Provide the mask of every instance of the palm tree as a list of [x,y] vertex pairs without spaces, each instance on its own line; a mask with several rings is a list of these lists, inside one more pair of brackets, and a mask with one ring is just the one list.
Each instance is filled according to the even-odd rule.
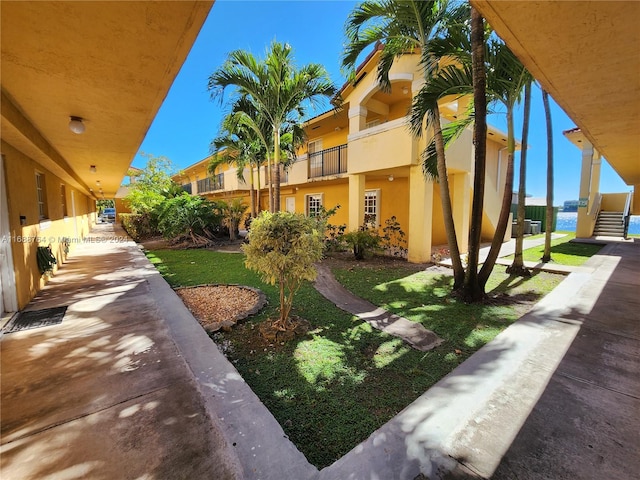
[[530,113],[532,79],[525,84],[524,97],[524,114],[521,147],[519,178],[517,216],[516,243],[513,263],[506,270],[507,274],[521,276],[530,276],[531,272],[525,267],[523,259],[523,249],[524,231],[525,209],[526,177],[526,160],[528,145],[528,136]]
[[463,294],[466,301],[478,301],[484,297],[484,289],[480,287],[477,270],[481,235],[481,230],[483,211],[486,156],[486,138],[487,132],[486,117],[487,107],[485,57],[485,41],[484,22],[482,17],[476,9],[472,7],[471,12],[471,34],[470,38],[472,59],[472,80],[474,100],[474,115],[475,119],[473,136],[475,148],[474,159],[474,186],[469,237],[468,265],[465,274]]
[[547,183],[546,206],[545,233],[545,240],[544,251],[542,259],[543,262],[551,262],[551,238],[553,218],[553,185],[554,181],[553,164],[553,141],[552,122],[549,103],[549,96],[546,90],[542,89],[542,95],[545,114],[547,139]]
[[[231,151],[239,151],[245,148],[251,149],[251,157],[246,160],[251,166],[251,182],[253,182],[253,168],[256,168],[257,186],[255,205],[255,213],[260,213],[260,198],[261,186],[260,169],[266,159],[267,165],[267,176],[269,175],[271,164],[271,158],[269,154],[271,150],[271,128],[266,118],[257,111],[251,101],[245,96],[239,96],[232,105],[231,111],[223,121],[222,126],[222,134],[217,148],[214,141],[213,147],[218,149],[228,147],[223,143],[226,136],[232,142],[228,145]],[[237,141],[245,145],[232,145]],[[270,196],[270,211],[271,209],[271,195]],[[268,189],[271,193],[271,184]]]
[[323,98],[333,98],[336,90],[323,66],[316,64],[309,64],[297,69],[294,65],[291,46],[274,41],[268,49],[264,60],[260,60],[250,53],[242,50],[237,50],[230,53],[225,63],[209,77],[208,88],[213,97],[222,97],[225,89],[230,86],[235,87],[238,94],[245,96],[253,106],[266,120],[272,129],[273,137],[274,187],[272,205],[274,211],[280,211],[280,183],[281,135],[286,124],[298,123],[305,113],[304,104],[309,102],[313,107]]
[[237,169],[237,176],[239,180],[245,180],[244,175],[245,169],[249,168],[250,200],[250,209],[252,219],[256,216],[257,209],[256,206],[254,169],[256,165],[257,142],[251,135],[253,132],[237,122],[236,116],[232,113],[223,119],[221,133],[211,143],[211,150],[216,153],[209,164],[209,171],[212,175],[220,164],[236,165]]
[[478,280],[483,293],[489,277],[495,265],[505,234],[510,213],[513,187],[515,142],[514,117],[515,106],[520,100],[525,85],[531,81],[532,76],[508,47],[501,41],[491,40],[486,50],[488,54],[487,63],[490,67],[487,79],[487,88],[490,99],[502,103],[506,109],[507,125],[507,163],[505,187],[500,213],[488,255],[483,264],[478,275]]
[[[492,37],[485,43],[486,32],[478,24],[481,19],[472,19],[472,30],[475,21],[476,27],[475,36],[467,30],[465,25],[449,30],[450,35],[433,44],[433,49],[443,52],[457,60],[457,64],[450,64],[436,71],[414,101],[412,116],[413,127],[420,123],[425,110],[434,96],[474,94],[473,112],[471,116],[449,124],[445,135],[446,143],[453,139],[472,121],[486,121],[486,106],[480,111],[475,98],[478,88],[474,86],[476,81],[481,81],[485,93],[481,97],[491,104],[502,104],[506,109],[508,128],[506,185],[499,218],[489,255],[478,272],[484,193],[486,139],[480,139],[477,122],[474,131],[474,141],[476,158],[474,168],[474,183],[467,268],[464,273],[463,296],[468,302],[483,299],[486,282],[494,266],[507,227],[513,187],[513,156],[515,149],[515,137],[513,121],[513,113],[525,84],[531,77],[521,63],[502,41]],[[473,61],[482,59],[484,74],[481,74],[479,63],[474,67]],[[431,167],[425,166],[426,171]]]
[[[420,61],[426,85],[438,67],[438,62],[442,57],[432,47],[435,40],[442,37],[452,25],[462,22],[468,12],[466,4],[455,4],[455,9],[448,0],[366,0],[357,6],[348,19],[346,25],[347,43],[343,57],[342,65],[353,73],[359,55],[367,48],[380,42],[383,44],[377,73],[379,82],[383,90],[390,91],[391,87],[389,75],[394,59],[408,52],[417,51],[422,55]],[[416,97],[413,102],[420,101],[420,105],[412,109],[412,131],[415,136],[422,136],[425,117],[429,126],[433,126],[437,161],[437,178],[440,184],[443,213],[446,234],[454,271],[454,288],[461,286],[464,275],[464,267],[461,261],[453,218],[449,189],[444,146],[438,101],[442,96]],[[426,176],[434,176],[426,171]]]

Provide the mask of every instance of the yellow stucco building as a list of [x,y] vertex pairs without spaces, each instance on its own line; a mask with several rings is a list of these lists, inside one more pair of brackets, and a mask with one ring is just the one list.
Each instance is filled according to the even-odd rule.
[[36,259],[37,247],[50,246],[59,266],[78,242],[83,242],[96,219],[96,199],[113,198],[154,117],[189,51],[213,3],[207,1],[158,2],[1,2],[1,72],[0,249],[0,313],[21,310],[44,284],[47,277],[40,274]]
[[[422,172],[421,153],[430,139],[428,134],[419,139],[414,138],[409,131],[406,116],[413,96],[424,83],[418,66],[419,54],[408,54],[396,60],[390,72],[391,92],[384,92],[375,78],[380,51],[375,49],[359,67],[354,81],[346,84],[340,92],[343,102],[340,108],[317,116],[306,123],[307,146],[283,175],[281,183],[281,205],[284,210],[311,214],[321,206],[330,209],[337,205],[341,207],[330,222],[334,224],[346,224],[349,230],[356,230],[366,219],[375,218],[376,224],[384,226],[386,220],[394,215],[407,236],[409,262],[430,262],[433,246],[447,244],[438,183],[426,180]],[[466,252],[472,195],[473,156],[472,133],[469,128],[447,151],[447,161],[455,223],[461,251]],[[239,181],[235,168],[224,165],[218,168],[213,176],[207,173],[209,158],[205,158],[183,170],[174,179],[190,192],[214,199],[245,198],[249,204],[249,170]],[[489,239],[494,233],[504,189],[507,157],[505,133],[489,128],[488,139],[483,237]],[[442,120],[445,124],[466,111],[465,99],[452,99],[441,104]],[[260,207],[268,210],[268,193],[265,184],[266,172],[262,168],[260,174],[262,190]]]

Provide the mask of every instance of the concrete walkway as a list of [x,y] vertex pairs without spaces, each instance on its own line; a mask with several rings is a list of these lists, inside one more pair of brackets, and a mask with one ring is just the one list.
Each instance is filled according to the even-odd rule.
[[373,326],[377,329],[401,339],[416,349],[422,351],[428,351],[442,344],[444,340],[420,324],[390,313],[383,309],[376,306],[371,303],[352,294],[337,281],[327,266],[318,263],[316,267],[318,274],[314,286],[322,295],[341,309],[354,315]]
[[156,292],[150,280],[157,275],[136,244],[110,224],[98,225],[86,243],[79,244],[57,274],[28,306],[27,311],[68,305],[62,324],[2,335],[1,340],[1,477],[6,480],[51,479],[240,479],[238,458],[222,434],[218,421],[209,415],[197,384],[167,326],[166,319],[156,303]]
[[[542,270],[555,273],[568,274],[574,272],[589,272],[593,270],[588,267],[579,267],[560,265],[552,262],[548,263],[524,261],[526,268]],[[508,266],[512,264],[514,260],[504,258],[515,253],[516,242],[514,238],[507,242],[503,243],[499,252],[496,264]],[[545,241],[544,237],[542,238],[524,239],[523,244],[523,250],[539,246],[544,245]],[[486,259],[490,250],[490,246],[485,246],[479,250],[479,263],[483,263]],[[445,259],[437,263],[451,268],[452,263],[450,259]],[[567,234],[556,233],[552,233],[552,240],[564,237]]]
[[2,335],[2,438],[0,447],[2,479],[130,479],[399,480],[458,478],[535,479],[633,479],[639,470],[640,410],[639,332],[640,243],[608,245],[588,262],[593,271],[572,273],[530,312],[499,335],[337,462],[320,471],[307,462],[272,416],[133,242],[97,242],[80,246],[44,291],[29,306],[29,310],[68,304],[68,313],[61,325]]

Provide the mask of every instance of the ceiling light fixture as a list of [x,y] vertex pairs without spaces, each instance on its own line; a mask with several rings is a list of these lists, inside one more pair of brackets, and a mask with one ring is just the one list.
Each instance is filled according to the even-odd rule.
[[76,134],[80,134],[84,133],[85,129],[85,126],[81,117],[74,116],[70,116],[69,128],[72,132]]
[[402,86],[402,93],[405,94],[405,95],[409,93],[409,91],[408,87],[404,86],[403,88]]
[[388,177],[388,181],[390,182],[394,181],[394,177],[393,175],[389,175]]
[[91,165],[89,169],[90,172],[95,174],[96,172],[97,174],[97,169],[95,165]]

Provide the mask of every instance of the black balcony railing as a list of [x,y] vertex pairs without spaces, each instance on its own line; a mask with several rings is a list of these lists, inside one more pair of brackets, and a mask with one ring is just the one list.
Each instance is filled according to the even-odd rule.
[[193,184],[190,183],[182,185],[182,189],[189,194],[192,194],[192,185]]
[[204,179],[197,181],[197,194],[219,190],[224,189],[224,174],[220,173],[212,177],[208,177]]
[[329,175],[334,175],[347,172],[347,144],[338,146],[309,154],[309,178],[323,177]]

